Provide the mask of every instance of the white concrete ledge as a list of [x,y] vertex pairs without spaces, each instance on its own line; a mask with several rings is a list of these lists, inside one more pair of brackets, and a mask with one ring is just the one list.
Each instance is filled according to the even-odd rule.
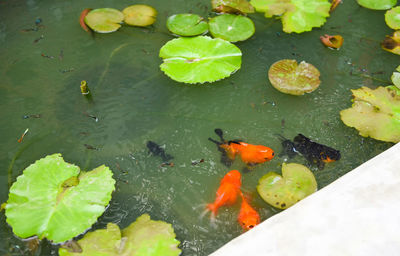
[[400,143],[394,146],[348,173],[329,185],[286,210],[268,219],[253,229],[236,238],[212,254],[212,256],[290,256],[400,256]]

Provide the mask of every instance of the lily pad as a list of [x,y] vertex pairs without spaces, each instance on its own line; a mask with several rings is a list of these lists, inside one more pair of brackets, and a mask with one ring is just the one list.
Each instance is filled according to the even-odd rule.
[[302,61],[299,65],[296,60],[287,59],[283,59],[272,64],[268,72],[268,76],[271,83],[275,88],[281,92],[294,95],[302,95],[311,92],[315,90],[319,87],[320,83],[319,77],[321,72],[311,64]]
[[211,33],[213,37],[220,38],[232,42],[243,41],[249,38],[253,35],[255,31],[255,27],[253,21],[246,17],[238,15],[230,14],[224,14],[210,19],[209,24],[210,33]]
[[283,31],[289,33],[293,32],[300,33],[307,31],[311,31],[313,27],[320,27],[326,22],[326,18],[330,16],[329,12],[332,4],[327,0],[284,0],[286,1],[278,0],[251,0],[250,2],[258,12],[265,12],[265,16],[269,18],[275,15],[282,16]]
[[317,183],[313,174],[308,168],[301,164],[291,163],[287,164],[283,163],[282,168],[282,176],[273,172],[268,173],[261,178],[257,187],[258,192],[265,202],[279,209],[285,209],[293,205],[316,191],[317,191]]
[[177,35],[186,36],[194,36],[206,33],[208,30],[208,24],[201,16],[194,14],[175,14],[177,15],[170,16],[167,20],[167,28],[173,33]]
[[400,29],[399,31],[395,31],[391,36],[386,36],[385,40],[381,43],[382,48],[387,51],[391,52],[395,54],[400,55]]
[[358,4],[366,8],[376,10],[386,10],[391,8],[396,5],[397,1],[398,0],[357,0]]
[[111,199],[111,194],[114,189],[115,180],[112,177],[112,173],[109,168],[103,165],[89,172],[81,172],[77,166],[64,162],[60,154],[53,154],[39,160],[25,169],[22,175],[18,177],[16,182],[11,186],[5,212],[7,218],[7,222],[12,228],[15,234],[22,238],[26,238],[36,235],[41,239],[46,238],[56,243],[63,242],[76,236],[82,233],[90,227],[104,211],[106,206]]
[[356,90],[351,90],[354,98],[352,107],[341,111],[340,114],[342,121],[348,126],[356,128],[361,136],[367,137],[369,136],[375,139],[383,141],[396,143],[400,141],[400,90],[396,87],[390,86],[388,87],[379,87],[373,90],[367,87],[363,87]]
[[189,38],[179,38],[171,40],[162,47],[159,55],[164,61],[160,66],[161,70],[172,79],[179,82],[190,83],[196,83],[213,82],[229,76],[240,68],[241,64],[241,58],[242,54],[239,48],[232,44],[224,40],[218,38],[214,39],[206,36],[200,36]]
[[152,7],[147,5],[143,5],[139,4],[140,5],[133,5],[125,8],[122,12],[124,16],[124,20],[126,24],[134,26],[138,26],[142,27],[151,25],[156,21],[157,11]]
[[400,6],[398,6],[389,10],[385,13],[385,21],[387,25],[391,28],[396,30],[399,29],[400,29]]
[[396,69],[397,72],[393,72],[392,77],[391,75],[391,79],[394,85],[399,89],[400,89],[400,67],[399,65]]
[[126,228],[122,230],[122,235],[119,228],[116,224],[110,223],[107,224],[107,229],[96,230],[85,235],[78,243],[82,249],[82,252],[78,253],[70,252],[63,248],[59,249],[60,256],[78,255],[85,256],[96,256],[100,255],[109,256],[128,256],[132,255],[155,256],[178,256],[182,251],[177,247],[180,242],[175,239],[175,234],[171,224],[161,221],[157,221],[151,220],[149,215],[144,214]]
[[254,13],[254,7],[246,0],[212,0],[211,2],[213,10],[220,13],[243,13],[241,14],[250,13]]
[[101,8],[92,10],[85,16],[84,21],[90,28],[96,32],[101,33],[108,33],[113,32],[117,30],[121,27],[120,22],[121,24],[124,18],[123,13],[118,10],[111,8]]

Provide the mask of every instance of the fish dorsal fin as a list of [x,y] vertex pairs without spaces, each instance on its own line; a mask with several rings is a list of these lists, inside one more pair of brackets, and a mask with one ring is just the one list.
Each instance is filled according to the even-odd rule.
[[242,144],[239,142],[243,142],[240,140],[231,140],[227,143],[229,144],[233,143],[236,144],[240,144],[238,145]]

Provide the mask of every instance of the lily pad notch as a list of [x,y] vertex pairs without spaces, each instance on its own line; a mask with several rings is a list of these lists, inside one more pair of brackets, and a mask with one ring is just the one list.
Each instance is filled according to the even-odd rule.
[[104,165],[100,166],[89,172],[81,172],[79,167],[65,162],[60,154],[53,154],[39,160],[27,167],[17,179],[17,181],[11,186],[5,212],[7,222],[12,228],[14,233],[21,238],[27,238],[37,235],[39,239],[46,238],[54,243],[62,243],[84,232],[92,226],[103,212],[111,199],[111,195],[115,188],[115,181],[112,177],[112,173],[110,169]]

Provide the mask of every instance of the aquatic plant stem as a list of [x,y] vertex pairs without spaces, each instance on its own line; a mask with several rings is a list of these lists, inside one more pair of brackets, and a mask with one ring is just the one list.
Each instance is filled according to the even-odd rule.
[[351,73],[351,75],[355,75],[361,77],[370,79],[375,81],[382,82],[388,84],[392,84],[392,82],[385,80],[380,79],[366,74],[356,73]]

